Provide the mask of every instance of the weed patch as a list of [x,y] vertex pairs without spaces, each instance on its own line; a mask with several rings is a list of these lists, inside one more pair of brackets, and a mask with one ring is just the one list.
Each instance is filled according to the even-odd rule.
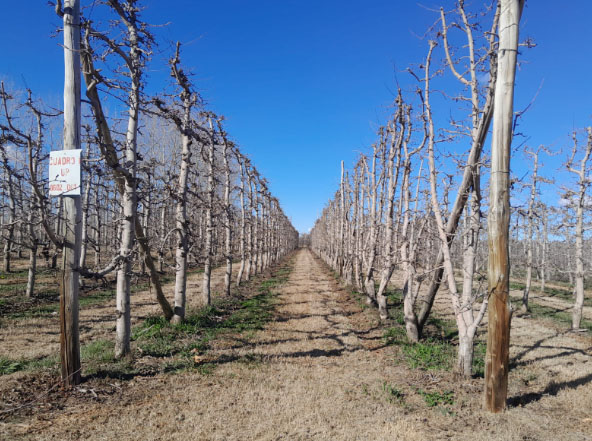
[[454,404],[454,391],[439,391],[429,392],[419,389],[418,392],[422,397],[424,401],[428,407],[433,407],[450,405]]
[[[458,332],[453,321],[430,317],[426,330],[427,338],[417,343],[412,343],[408,341],[405,328],[401,325],[390,327],[385,330],[383,337],[385,344],[399,346],[407,365],[412,369],[433,370],[452,370],[456,357]],[[478,377],[484,377],[484,362],[486,346],[484,342],[476,341],[473,360],[473,374]]]
[[12,359],[4,357],[0,357],[0,376],[10,374],[21,371],[30,371],[46,369],[55,369],[58,365],[58,360],[57,356],[50,356],[34,359]]
[[22,362],[2,357],[0,360],[0,375],[5,375],[13,373],[22,370],[23,366]]
[[404,395],[402,391],[397,387],[386,382],[384,382],[382,388],[382,389],[386,396],[387,402],[394,404],[402,404],[404,401]]
[[402,350],[410,367],[414,369],[418,368],[424,370],[451,370],[454,358],[454,347],[449,343],[431,339],[413,344],[403,345]]
[[404,327],[400,326],[395,326],[386,329],[383,335],[384,342],[388,345],[403,345],[408,343],[407,338],[406,331]]

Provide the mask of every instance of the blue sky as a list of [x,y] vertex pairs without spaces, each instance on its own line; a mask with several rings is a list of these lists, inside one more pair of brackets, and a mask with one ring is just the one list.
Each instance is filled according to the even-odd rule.
[[[167,61],[172,49],[170,43],[179,40],[184,44],[183,62],[192,68],[197,86],[213,110],[226,116],[228,131],[270,183],[271,189],[298,230],[306,233],[338,186],[341,159],[351,166],[358,151],[365,151],[374,140],[377,126],[385,122],[396,86],[395,75],[403,85],[410,80],[403,71],[409,64],[422,62],[428,42],[419,38],[437,18],[437,14],[425,8],[452,7],[451,1],[361,1],[203,1],[173,0],[168,2],[146,1],[145,19],[154,24],[169,23],[167,27],[155,29],[161,43],[150,69],[148,92],[158,92],[169,83]],[[547,144],[556,150],[570,146],[568,135],[573,128],[592,124],[592,84],[588,79],[592,70],[590,18],[592,14],[592,1],[573,0],[562,6],[550,0],[527,1],[521,28],[521,37],[531,36],[537,44],[536,48],[523,51],[517,79],[516,109],[523,108],[531,101],[542,83],[538,97],[520,125],[530,145]],[[19,87],[29,87],[50,102],[60,103],[63,83],[63,60],[59,39],[49,37],[61,22],[45,2],[26,0],[7,4],[0,20],[4,36],[1,44],[0,75]],[[563,158],[544,160],[547,175],[554,175]],[[513,163],[514,172],[522,176],[524,165],[518,157]],[[98,6],[91,14],[100,14]],[[84,6],[92,1],[82,0]]]

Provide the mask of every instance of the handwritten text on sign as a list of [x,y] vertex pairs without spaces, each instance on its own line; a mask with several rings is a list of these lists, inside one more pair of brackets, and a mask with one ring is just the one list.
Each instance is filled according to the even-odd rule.
[[81,167],[81,149],[75,150],[62,150],[50,152],[49,169],[49,196],[65,196],[80,195]]

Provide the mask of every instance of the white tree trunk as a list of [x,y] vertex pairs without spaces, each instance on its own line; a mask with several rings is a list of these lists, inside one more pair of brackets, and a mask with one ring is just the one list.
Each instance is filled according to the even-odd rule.
[[189,171],[191,164],[191,146],[192,142],[187,132],[190,121],[190,114],[191,110],[190,97],[187,97],[184,103],[185,111],[183,124],[184,124],[182,135],[182,156],[177,191],[176,212],[175,221],[176,225],[177,241],[176,253],[175,257],[176,263],[175,285],[174,298],[174,315],[172,319],[172,323],[179,323],[183,321],[185,316],[186,298],[187,266],[188,241],[187,198],[187,184]]
[[[88,224],[91,183],[91,173],[87,171],[88,166],[82,169],[88,172],[88,175],[84,181],[82,208],[82,216],[81,239],[80,263],[79,265],[83,270],[86,266],[86,262],[88,245]],[[90,146],[87,144],[87,151],[85,157],[87,161],[90,156]]]
[[225,280],[225,286],[224,291],[226,296],[230,296],[230,292],[232,276],[232,224],[232,208],[230,199],[231,189],[231,172],[229,160],[230,152],[230,148],[221,127],[219,129],[223,138],[223,152],[222,152],[224,167],[224,174],[225,178],[224,183],[224,219],[225,241],[225,259],[226,263]]
[[7,233],[4,246],[3,267],[3,271],[8,274],[11,270],[11,254],[14,237],[15,213],[15,206],[16,206],[14,194],[12,174],[8,171],[7,175],[8,203],[9,207],[8,211],[7,228],[6,227]]
[[580,161],[580,165],[579,169],[573,169],[571,165],[577,149],[577,143],[576,134],[573,135],[574,141],[574,149],[567,169],[578,176],[578,187],[576,213],[575,246],[575,300],[572,315],[572,329],[577,330],[580,328],[584,299],[584,255],[583,257],[584,210],[586,203],[586,194],[589,183],[587,163],[591,156],[592,152],[592,127],[587,127],[587,144],[584,156]]
[[214,230],[213,219],[214,197],[215,188],[214,171],[215,147],[215,135],[211,119],[209,120],[210,136],[210,141],[208,147],[208,177],[207,190],[206,213],[205,251],[205,260],[202,291],[203,301],[206,305],[211,305],[211,274],[213,262],[213,238]]
[[245,165],[243,159],[237,153],[237,160],[238,160],[241,172],[240,195],[241,218],[240,223],[240,245],[241,261],[237,277],[237,287],[241,283],[245,268],[246,262],[246,219],[245,196],[245,184],[246,178],[244,169]]
[[528,219],[526,243],[527,249],[526,276],[525,287],[523,292],[522,305],[522,312],[528,312],[528,303],[532,280],[533,259],[534,231],[535,215],[534,211],[535,205],[535,201],[537,190],[538,157],[539,151],[534,152],[527,152],[534,157],[533,158],[532,179],[530,187],[530,195],[527,214]]

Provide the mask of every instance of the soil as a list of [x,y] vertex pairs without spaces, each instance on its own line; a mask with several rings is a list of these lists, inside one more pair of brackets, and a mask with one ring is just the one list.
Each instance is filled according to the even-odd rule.
[[[412,370],[403,360],[398,346],[384,346],[383,329],[374,309],[366,308],[339,285],[318,259],[306,248],[295,254],[290,279],[278,290],[274,320],[250,339],[229,335],[217,342],[207,358],[217,367],[209,373],[193,371],[136,378],[130,381],[95,380],[68,394],[50,387],[51,381],[37,378],[38,402],[47,401],[48,410],[16,414],[0,423],[0,439],[71,440],[364,440],[592,440],[592,342],[589,334],[568,332],[527,317],[514,317],[512,324],[512,338],[509,406],[505,414],[493,415],[481,410],[483,379],[457,380],[451,372]],[[108,332],[113,322],[106,324],[100,307],[82,314],[90,328],[84,332]],[[428,407],[421,392],[445,393],[452,390],[453,404]],[[23,373],[3,377],[1,391],[7,394],[23,381],[32,381]],[[2,353],[7,342],[13,341],[12,351],[17,349],[15,334],[29,332],[24,324],[19,330],[2,330]],[[137,320],[150,312],[152,307],[138,295],[136,301]],[[436,304],[436,311],[446,315],[448,300],[443,292]],[[34,341],[31,352],[48,353],[57,349]],[[106,331],[95,331],[103,325]]]
[[[3,317],[0,323],[0,357],[15,358],[15,354],[27,359],[38,359],[51,355],[59,353],[59,326],[58,315],[57,311],[51,314],[14,319]],[[80,339],[81,345],[103,338],[110,338],[114,335],[116,315],[115,295],[110,300],[96,304],[81,307],[79,319]],[[155,300],[155,293],[150,290],[131,293],[132,327],[151,315],[158,315],[161,311]],[[201,293],[203,273],[194,273],[188,277],[187,286],[187,308],[191,309],[202,305]],[[222,290],[225,267],[218,267],[212,271],[211,280],[211,292],[215,293]],[[165,295],[169,300],[173,298],[174,283],[170,283],[162,287]],[[31,303],[38,304],[43,304],[43,299],[31,299]]]

